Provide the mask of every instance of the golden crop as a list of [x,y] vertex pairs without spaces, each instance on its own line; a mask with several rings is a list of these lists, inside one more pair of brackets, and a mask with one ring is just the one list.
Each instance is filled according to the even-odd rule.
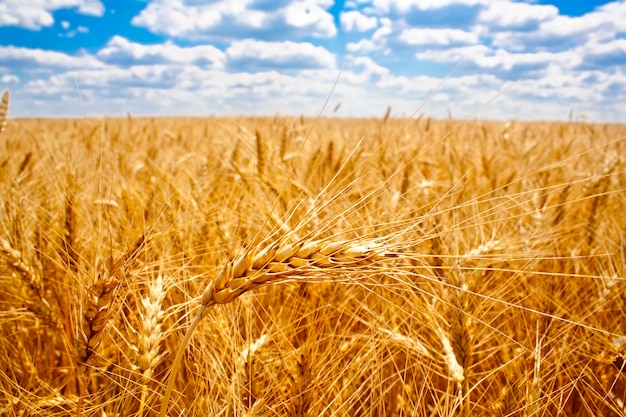
[[374,119],[237,118],[9,120],[0,140],[0,412],[9,416],[438,416],[625,416],[626,292],[625,129],[623,125]]

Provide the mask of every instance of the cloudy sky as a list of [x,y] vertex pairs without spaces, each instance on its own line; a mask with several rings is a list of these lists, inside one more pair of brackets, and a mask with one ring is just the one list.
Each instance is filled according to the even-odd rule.
[[475,117],[487,119],[542,119],[567,120],[571,112],[576,120],[626,122],[626,1],[519,0],[124,0],[0,0],[0,88],[11,90],[11,116],[172,115],[317,115],[332,90],[332,95],[323,115],[350,116],[382,116],[389,105],[393,116],[408,116],[417,112],[434,117]]

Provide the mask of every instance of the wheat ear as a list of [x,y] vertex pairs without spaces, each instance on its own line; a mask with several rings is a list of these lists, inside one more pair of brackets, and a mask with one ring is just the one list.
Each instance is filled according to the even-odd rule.
[[201,304],[199,313],[191,324],[179,346],[172,366],[164,396],[161,404],[160,417],[165,417],[179,366],[184,352],[197,326],[212,305],[230,303],[246,292],[267,284],[287,281],[293,279],[303,279],[327,276],[344,271],[348,268],[353,269],[370,265],[382,260],[397,256],[384,244],[374,240],[331,241],[327,240],[306,240],[293,244],[279,243],[257,251],[246,252],[227,264],[209,284],[199,300]]
[[3,94],[0,103],[0,132],[1,134],[4,130],[6,125],[6,120],[8,112],[10,95],[8,90],[6,90]]
[[77,345],[78,355],[80,360],[85,364],[89,360],[105,334],[104,330],[110,316],[110,307],[116,289],[120,282],[117,277],[112,276],[107,278],[103,277],[99,278],[88,290],[88,298],[84,315],[83,327]]
[[136,347],[139,354],[138,359],[138,368],[141,374],[141,393],[139,410],[135,416],[142,417],[145,411],[149,387],[155,369],[165,354],[160,352],[162,342],[164,337],[163,326],[163,320],[165,313],[163,310],[163,304],[167,291],[163,282],[163,277],[160,273],[155,281],[150,284],[149,290],[149,294],[141,300],[142,311],[140,314],[142,318],[141,324],[143,328],[139,332],[139,338]]
[[149,234],[151,229],[147,229],[137,240],[132,248],[114,262],[109,273],[100,275],[95,282],[87,291],[87,298],[83,315],[82,326],[82,330],[77,341],[77,351],[80,361],[84,364],[88,363],[103,337],[105,333],[104,331],[111,315],[110,308],[120,281],[127,275],[127,263],[134,260],[138,254],[145,246],[149,238]]
[[25,280],[33,290],[46,305],[46,307],[50,307],[48,303],[44,298],[44,295],[42,279],[36,272],[33,267],[27,264],[24,260],[21,253],[12,246],[9,241],[8,241],[0,237],[0,254],[8,260],[11,267],[13,267]]

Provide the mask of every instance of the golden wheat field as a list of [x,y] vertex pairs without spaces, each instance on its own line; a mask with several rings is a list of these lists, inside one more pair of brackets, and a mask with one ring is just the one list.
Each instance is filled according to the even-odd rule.
[[18,416],[623,416],[626,402],[626,211],[626,125],[376,119],[240,118],[151,119],[130,117],[117,119],[41,120],[9,119],[0,139],[0,415]]

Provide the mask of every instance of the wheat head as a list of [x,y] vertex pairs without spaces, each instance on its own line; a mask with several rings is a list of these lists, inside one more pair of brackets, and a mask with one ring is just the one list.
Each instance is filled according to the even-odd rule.
[[373,265],[377,262],[398,256],[388,244],[375,240],[355,240],[342,241],[322,240],[302,240],[293,244],[280,242],[255,251],[246,251],[227,264],[209,284],[200,298],[200,311],[190,326],[184,338],[180,344],[169,375],[167,387],[161,405],[160,416],[165,417],[177,372],[184,352],[196,327],[204,316],[211,305],[230,303],[246,292],[264,285],[298,279],[322,279]]
[[2,96],[2,98],[0,102],[0,132],[1,134],[4,130],[6,125],[6,120],[8,112],[10,95],[8,90],[5,90],[5,91]]

